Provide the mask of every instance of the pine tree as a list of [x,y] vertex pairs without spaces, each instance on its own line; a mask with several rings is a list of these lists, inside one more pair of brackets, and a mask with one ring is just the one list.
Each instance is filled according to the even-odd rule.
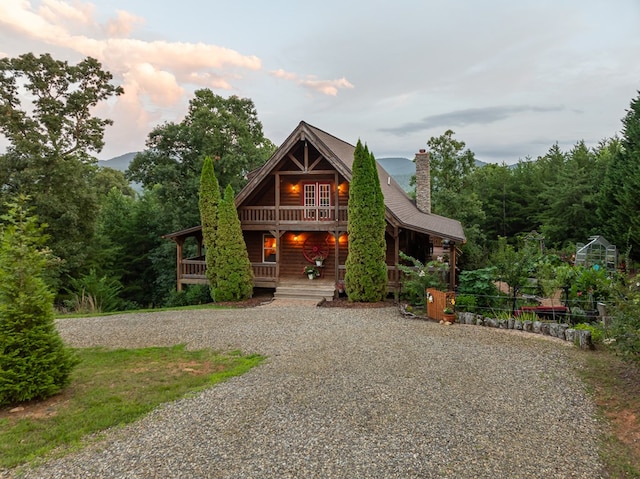
[[217,253],[216,243],[216,239],[218,224],[218,209],[220,201],[220,194],[218,181],[215,175],[213,163],[211,157],[205,157],[201,174],[199,194],[199,205],[202,228],[203,242],[206,249],[206,263],[207,267],[206,274],[209,281],[213,299],[213,293],[217,285],[216,257]]
[[46,268],[49,262],[48,252],[42,248],[46,238],[35,216],[31,216],[26,206],[27,197],[21,195],[17,201],[8,204],[8,213],[2,216],[3,223],[0,229],[0,405],[45,398],[55,394],[68,384],[70,372],[75,364],[74,356],[64,345],[55,327],[53,308],[54,295],[48,288],[44,278]]
[[345,289],[350,301],[374,302],[384,299],[387,287],[387,270],[385,260],[386,245],[385,238],[385,212],[384,201],[374,157],[359,140],[354,153],[351,184],[349,191],[348,216],[349,252],[346,260]]
[[621,249],[629,250],[634,261],[640,259],[640,219],[637,213],[640,209],[640,200],[637,193],[640,185],[640,95],[631,102],[630,108],[622,121],[623,125],[620,147],[615,150],[604,176],[598,208],[599,218],[603,221],[606,234],[610,235],[607,239],[613,242]]
[[228,185],[225,191],[224,197],[220,202],[218,210],[218,228],[216,238],[216,286],[213,294],[215,301],[241,301],[251,297],[253,290],[253,273],[234,200],[234,194],[232,186]]

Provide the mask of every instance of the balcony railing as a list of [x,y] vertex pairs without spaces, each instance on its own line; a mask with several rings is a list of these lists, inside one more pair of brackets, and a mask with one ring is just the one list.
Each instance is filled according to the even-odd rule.
[[[250,207],[243,207],[238,210],[240,221],[244,223],[272,224],[276,222],[276,217],[279,223],[290,223],[310,221],[315,222],[332,221],[336,221],[336,210],[335,206],[329,207],[322,207],[280,206],[276,213],[276,206],[252,206]],[[347,222],[347,206],[340,206],[338,209],[338,221],[343,222]]]

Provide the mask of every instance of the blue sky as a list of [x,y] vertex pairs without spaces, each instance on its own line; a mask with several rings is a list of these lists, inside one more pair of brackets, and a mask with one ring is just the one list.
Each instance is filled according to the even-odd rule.
[[377,157],[396,156],[411,157],[432,138],[451,128],[482,161],[511,163],[544,154],[556,141],[565,151],[581,139],[591,146],[619,132],[625,111],[640,88],[640,4],[637,0],[471,1],[452,0],[340,1],[307,2],[244,0],[179,1],[150,0],[0,0],[0,56],[16,56],[29,51],[75,62],[89,55],[97,57],[126,93],[95,112],[116,122],[105,134],[106,147],[97,157],[104,159],[142,149],[150,129],[165,121],[181,121],[195,89],[206,87],[223,96],[236,95],[253,99],[267,137],[279,145],[302,119],[352,143],[362,138]]

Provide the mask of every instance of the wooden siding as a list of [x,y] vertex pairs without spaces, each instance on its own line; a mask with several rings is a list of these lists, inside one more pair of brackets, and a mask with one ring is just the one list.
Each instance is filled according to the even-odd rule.
[[298,233],[288,232],[281,237],[281,251],[280,274],[281,278],[286,277],[303,277],[302,271],[304,267],[313,264],[304,256],[303,251],[305,244],[309,245],[318,244],[326,245],[329,252],[324,261],[324,266],[319,268],[322,278],[329,279],[335,279],[335,259],[334,248],[335,242],[331,241],[332,236],[325,233],[303,232]]

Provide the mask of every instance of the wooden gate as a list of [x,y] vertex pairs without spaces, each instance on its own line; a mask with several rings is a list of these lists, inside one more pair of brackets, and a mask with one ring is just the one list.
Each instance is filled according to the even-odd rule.
[[427,288],[427,317],[439,321],[444,319],[444,309],[448,307],[455,311],[455,292],[451,291],[447,292],[443,292],[432,288]]

